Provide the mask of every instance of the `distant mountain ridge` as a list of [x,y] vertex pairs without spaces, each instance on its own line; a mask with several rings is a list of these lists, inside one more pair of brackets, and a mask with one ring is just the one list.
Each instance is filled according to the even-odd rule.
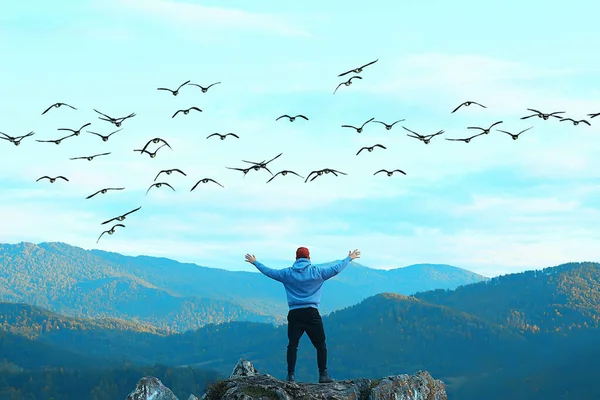
[[[256,272],[230,271],[174,261],[170,259],[145,256],[134,257],[98,250],[86,250],[63,243],[44,243],[36,244],[24,242],[16,244],[0,244],[0,300],[35,305],[65,315],[99,318],[118,318],[179,332],[200,327],[206,324],[237,320],[283,324],[288,309],[282,285]],[[321,312],[325,314],[357,303],[377,293],[391,292],[409,295],[420,291],[443,288],[452,289],[459,286],[489,279],[466,270],[446,265],[423,264],[390,270],[375,270],[352,262],[344,272],[327,282],[323,295]]]

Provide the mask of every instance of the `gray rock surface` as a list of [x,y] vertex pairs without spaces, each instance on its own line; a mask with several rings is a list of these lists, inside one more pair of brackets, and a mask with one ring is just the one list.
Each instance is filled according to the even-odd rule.
[[148,376],[142,378],[138,383],[134,391],[133,391],[127,396],[126,400],[178,400],[178,399],[169,388],[165,387],[160,380],[154,377]]

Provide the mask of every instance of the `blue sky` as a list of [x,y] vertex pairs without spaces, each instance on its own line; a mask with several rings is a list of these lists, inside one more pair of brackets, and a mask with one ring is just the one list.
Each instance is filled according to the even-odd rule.
[[[224,269],[252,270],[242,259],[248,251],[272,267],[287,267],[299,245],[309,246],[315,263],[342,258],[353,248],[362,250],[361,264],[376,268],[393,268],[421,262],[448,263],[490,276],[551,266],[568,261],[600,260],[600,157],[600,118],[590,120],[592,126],[540,119],[519,120],[532,107],[546,112],[563,111],[576,119],[600,111],[600,66],[588,43],[600,34],[595,18],[600,10],[598,2],[577,0],[568,4],[578,18],[565,17],[565,10],[540,1],[487,4],[477,1],[440,2],[236,1],[97,0],[5,4],[0,20],[0,49],[2,56],[0,131],[15,136],[36,131],[18,147],[4,140],[0,144],[3,166],[0,170],[0,241],[8,243],[54,241],[134,255],[158,255]],[[270,165],[276,170],[291,169],[305,177],[313,169],[332,168],[348,173],[343,177],[323,176],[308,184],[294,175],[279,176],[267,185],[268,171],[252,171],[245,177],[224,167],[244,167],[242,159],[258,161],[284,153]],[[97,118],[93,107],[116,118],[136,112],[107,143],[86,132],[57,145],[33,141],[61,138],[59,128],[76,128],[91,121],[90,130],[106,134],[117,128]],[[497,128],[516,132],[534,125],[516,141],[495,130],[467,144],[443,140],[470,136],[469,126],[485,126],[499,120],[505,121]],[[362,80],[331,94],[340,81],[338,74],[378,58],[379,62],[363,70]],[[141,210],[124,221],[126,228],[95,242],[106,226],[99,223],[140,206]],[[154,160],[132,151],[156,136],[166,139],[174,149],[162,148]],[[159,170],[180,167],[188,176],[163,176],[177,191],[162,187],[144,195]],[[187,85],[176,98],[155,88],[174,87],[187,80],[203,85],[222,81],[205,93]],[[368,124],[361,135],[340,125],[357,125],[372,117],[385,121],[406,120],[387,131],[379,124]],[[422,133],[446,132],[428,145],[407,137],[401,125]],[[226,187],[203,185],[190,194],[193,183],[204,177],[214,178]],[[372,176],[380,168],[405,169],[407,176]],[[112,185],[127,189],[84,200],[88,194]],[[241,139],[205,140],[213,132],[236,132]],[[305,114],[310,121],[274,121],[284,113]],[[67,176],[71,182],[34,182],[45,174]],[[170,118],[177,109],[199,106],[204,112]],[[466,99],[486,104],[485,110],[474,106],[449,113]],[[55,108],[42,117],[41,112],[55,102],[68,102],[79,109]],[[107,151],[112,154],[90,161],[68,159]],[[360,148],[378,143],[388,147],[355,155]]]

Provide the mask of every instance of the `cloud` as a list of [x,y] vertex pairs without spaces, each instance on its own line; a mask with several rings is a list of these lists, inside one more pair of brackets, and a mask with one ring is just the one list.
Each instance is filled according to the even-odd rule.
[[128,9],[132,11],[142,13],[173,23],[196,29],[207,28],[227,30],[232,29],[267,31],[287,36],[307,36],[308,32],[282,17],[270,14],[250,12],[245,10],[211,6],[207,6],[181,1],[153,0],[118,0],[119,7]]

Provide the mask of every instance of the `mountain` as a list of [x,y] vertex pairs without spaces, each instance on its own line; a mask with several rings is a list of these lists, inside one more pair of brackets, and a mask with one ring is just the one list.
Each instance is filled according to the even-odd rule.
[[[225,270],[178,262],[170,259],[144,256],[133,257],[97,250],[89,251],[62,243],[45,243],[35,244],[23,242],[18,244],[0,244],[0,301],[31,304],[65,315],[98,318],[120,318],[170,331],[181,332],[208,324],[236,320],[284,324],[288,308],[281,284],[258,273]],[[327,282],[322,301],[322,313],[328,313],[357,303],[370,296],[383,292],[410,294],[425,290],[441,288],[445,289],[489,279],[462,269],[445,265],[417,265],[385,271],[372,269],[352,263],[341,274]]]

